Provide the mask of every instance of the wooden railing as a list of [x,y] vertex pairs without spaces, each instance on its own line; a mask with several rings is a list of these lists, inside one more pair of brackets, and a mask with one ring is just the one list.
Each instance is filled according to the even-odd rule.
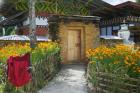
[[88,80],[88,85],[91,91],[89,92],[94,93],[140,93],[140,80],[138,79],[131,78],[125,77],[123,78],[118,75],[110,74],[112,73],[99,72],[91,70],[93,68],[88,68],[87,76]]

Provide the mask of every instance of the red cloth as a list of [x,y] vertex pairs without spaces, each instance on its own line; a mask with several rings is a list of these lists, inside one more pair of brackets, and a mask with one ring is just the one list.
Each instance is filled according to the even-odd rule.
[[9,82],[13,84],[14,86],[19,87],[20,87],[28,83],[31,79],[31,75],[29,71],[30,63],[30,54],[28,53],[22,56],[12,57],[9,58],[7,62],[8,62],[8,78]]

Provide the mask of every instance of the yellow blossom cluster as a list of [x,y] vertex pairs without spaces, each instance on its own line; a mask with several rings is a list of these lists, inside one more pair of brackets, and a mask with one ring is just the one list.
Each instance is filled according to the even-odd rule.
[[25,45],[21,44],[16,44],[12,43],[14,44],[10,44],[1,48],[0,51],[0,61],[4,61],[4,63],[7,59],[8,58],[11,56],[18,56],[26,53],[31,51],[31,48],[30,48],[28,43],[24,44]]
[[136,72],[140,73],[140,51],[138,50],[134,50],[129,47],[130,46],[122,45],[115,45],[117,46],[113,47],[99,46],[98,48],[92,49],[87,50],[86,53],[87,57],[90,59],[90,63],[94,63],[91,61],[95,61],[95,59],[100,62],[106,62],[107,60],[108,64],[112,64],[113,66],[115,65],[122,64],[120,65],[128,67],[128,69],[132,69],[135,73]]
[[55,50],[56,48],[60,48],[59,47],[58,43],[52,42],[47,43],[46,41],[46,43],[42,42],[43,43],[39,43],[37,47],[35,48],[44,49],[51,51]]
[[[4,46],[0,48],[0,62],[6,62],[9,57],[12,56],[19,56],[28,52],[31,52],[31,49],[29,43],[23,43],[25,44],[19,43],[15,43],[17,44],[14,43],[12,44],[11,44]],[[44,50],[44,49],[49,51],[53,51],[57,48],[59,48],[58,44],[54,42],[40,42],[42,43],[38,43],[37,47],[35,48],[34,52],[37,50],[41,49]]]

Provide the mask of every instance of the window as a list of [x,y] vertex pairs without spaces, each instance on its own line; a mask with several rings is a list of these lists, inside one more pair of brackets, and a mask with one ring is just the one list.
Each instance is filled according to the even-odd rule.
[[104,27],[105,28],[101,28],[101,32],[100,35],[102,36],[106,36],[106,28]]
[[111,36],[112,34],[112,27],[107,27],[107,36]]
[[113,30],[119,30],[121,28],[118,26],[113,26]]

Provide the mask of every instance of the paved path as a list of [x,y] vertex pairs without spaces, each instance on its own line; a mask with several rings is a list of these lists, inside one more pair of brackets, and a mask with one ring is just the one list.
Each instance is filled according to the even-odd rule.
[[79,65],[80,64],[74,65],[75,64],[71,65],[67,65],[63,66],[60,72],[57,76],[57,77],[52,80],[48,85],[49,86],[46,86],[37,93],[89,93],[87,92],[88,88],[87,90],[86,80],[84,74],[85,76],[85,66],[81,64]]

